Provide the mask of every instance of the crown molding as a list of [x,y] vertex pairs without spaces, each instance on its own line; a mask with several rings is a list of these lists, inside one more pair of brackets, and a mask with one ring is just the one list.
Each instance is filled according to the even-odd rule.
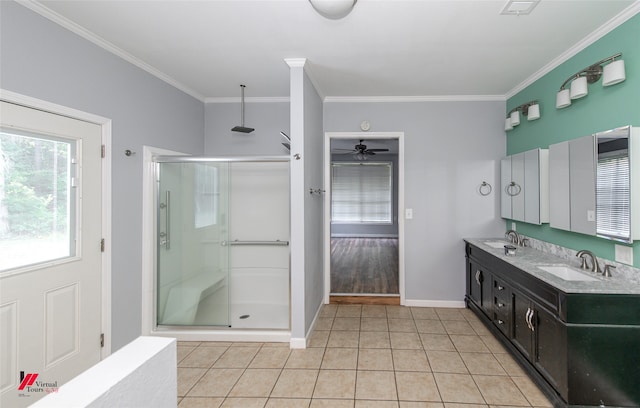
[[[290,97],[245,97],[245,103],[290,103]],[[241,103],[241,97],[204,97],[204,103]]]
[[537,71],[524,81],[505,94],[506,99],[511,98],[542,77],[586,48],[640,12],[640,1],[636,1],[627,8],[584,38]]
[[377,96],[361,97],[355,96],[349,97],[329,96],[324,98],[324,102],[335,103],[376,103],[399,102],[457,102],[480,101],[506,101],[505,95],[434,95],[432,96]]
[[205,102],[205,97],[196,91],[177,81],[171,77],[102,38],[55,12],[39,2],[35,0],[16,0],[17,3],[27,8],[85,39],[145,71],[172,86],[202,102]]

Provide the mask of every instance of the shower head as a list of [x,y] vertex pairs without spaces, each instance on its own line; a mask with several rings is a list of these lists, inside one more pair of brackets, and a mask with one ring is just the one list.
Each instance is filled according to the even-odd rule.
[[240,85],[241,89],[241,124],[242,125],[233,127],[231,130],[235,132],[250,133],[254,131],[256,129],[247,127],[244,126],[244,91],[245,85]]

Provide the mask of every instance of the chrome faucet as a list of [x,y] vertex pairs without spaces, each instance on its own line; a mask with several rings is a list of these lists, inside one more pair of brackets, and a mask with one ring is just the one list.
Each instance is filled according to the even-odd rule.
[[591,252],[587,250],[581,250],[577,252],[576,256],[580,258],[582,258],[582,262],[581,266],[583,269],[587,269],[586,264],[586,256],[589,256],[591,259],[591,271],[596,273],[601,274],[603,273],[597,260],[597,257]]
[[514,230],[509,230],[505,233],[505,237],[509,242],[514,243],[517,245],[520,245],[521,240],[519,234]]

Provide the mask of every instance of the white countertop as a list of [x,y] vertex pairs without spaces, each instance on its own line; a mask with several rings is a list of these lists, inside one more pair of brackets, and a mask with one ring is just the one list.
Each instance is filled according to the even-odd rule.
[[[613,277],[604,277],[589,270],[581,270],[579,266],[580,261],[576,258],[573,264],[566,259],[528,247],[517,247],[516,255],[506,256],[503,248],[494,248],[485,242],[504,242],[505,246],[510,244],[501,238],[483,238],[473,239],[467,238],[463,241],[470,243],[523,271],[553,286],[566,293],[592,293],[615,294],[640,294],[640,284],[630,282],[621,276],[616,276],[615,268],[612,272]],[[567,266],[595,278],[595,281],[567,281],[539,268],[546,265],[558,265]],[[602,269],[606,262],[599,260]]]

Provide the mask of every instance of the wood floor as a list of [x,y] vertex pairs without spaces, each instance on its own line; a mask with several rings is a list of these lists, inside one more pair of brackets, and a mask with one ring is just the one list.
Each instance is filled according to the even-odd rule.
[[360,294],[383,295],[399,295],[398,272],[398,239],[384,238],[331,238],[331,294]]

